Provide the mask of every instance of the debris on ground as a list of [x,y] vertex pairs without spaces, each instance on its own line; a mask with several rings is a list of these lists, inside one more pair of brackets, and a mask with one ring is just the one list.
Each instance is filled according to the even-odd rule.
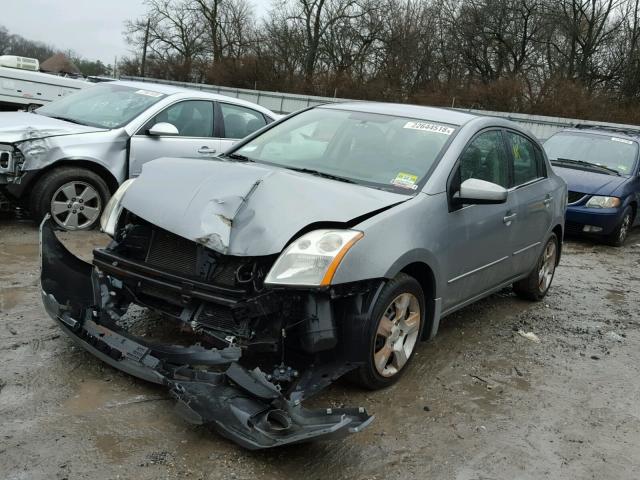
[[624,341],[624,337],[617,333],[613,331],[609,331],[606,335],[608,339],[618,342],[622,342]]
[[531,332],[526,332],[521,329],[519,329],[517,333],[524,338],[525,338],[535,343],[541,343],[540,339],[535,333]]

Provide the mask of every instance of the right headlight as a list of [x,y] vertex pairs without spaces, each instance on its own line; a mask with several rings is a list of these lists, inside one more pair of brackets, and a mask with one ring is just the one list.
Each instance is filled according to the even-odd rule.
[[123,208],[121,204],[121,200],[127,190],[136,179],[129,179],[122,183],[121,185],[111,198],[104,209],[100,219],[101,231],[113,237],[114,236],[118,221]]
[[286,248],[273,265],[265,280],[265,284],[269,285],[314,286],[323,286],[330,285],[336,270],[342,259],[349,249],[360,239],[364,236],[363,232],[352,230],[317,230],[308,233],[297,239]]

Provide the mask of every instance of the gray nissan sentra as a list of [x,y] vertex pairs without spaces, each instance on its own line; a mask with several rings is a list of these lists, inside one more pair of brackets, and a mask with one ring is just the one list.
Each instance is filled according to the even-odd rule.
[[[300,112],[265,127],[214,160],[164,158],[146,164],[139,178],[125,182],[110,200],[101,219],[102,229],[114,239],[106,248],[95,250],[92,266],[72,256],[56,238],[51,219],[41,225],[43,301],[48,312],[72,339],[108,364],[143,379],[165,385],[177,402],[177,410],[188,422],[207,425],[245,447],[255,449],[356,433],[374,419],[362,408],[305,409],[300,403],[344,374],[369,390],[394,384],[407,368],[419,340],[433,338],[443,317],[510,284],[520,297],[538,301],[548,293],[561,252],[567,194],[566,184],[554,174],[542,148],[532,135],[509,121],[432,108],[362,102],[322,106]],[[143,339],[131,333],[133,305],[162,313],[164,321],[152,325]]]

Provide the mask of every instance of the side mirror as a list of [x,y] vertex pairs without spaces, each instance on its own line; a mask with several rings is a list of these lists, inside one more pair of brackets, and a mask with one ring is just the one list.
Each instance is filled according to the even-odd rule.
[[496,204],[505,203],[507,199],[508,193],[507,189],[494,183],[474,178],[470,178],[462,182],[459,192],[455,194],[453,198],[459,203],[470,204]]
[[175,136],[179,135],[179,131],[173,124],[165,122],[155,123],[148,131],[148,134],[154,136]]

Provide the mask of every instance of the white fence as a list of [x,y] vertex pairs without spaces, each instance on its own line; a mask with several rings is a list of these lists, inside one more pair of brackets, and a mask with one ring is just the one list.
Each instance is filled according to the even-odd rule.
[[[287,114],[307,107],[329,103],[349,101],[355,101],[351,99],[302,95],[286,93],[235,88],[202,84],[147,78],[123,76],[122,80],[132,80],[144,82],[166,84],[216,93],[249,101],[260,105],[277,113]],[[579,124],[602,125],[621,128],[640,130],[639,126],[556,117],[467,109],[455,109],[478,114],[505,118],[521,124],[540,139],[545,139],[560,130]]]

